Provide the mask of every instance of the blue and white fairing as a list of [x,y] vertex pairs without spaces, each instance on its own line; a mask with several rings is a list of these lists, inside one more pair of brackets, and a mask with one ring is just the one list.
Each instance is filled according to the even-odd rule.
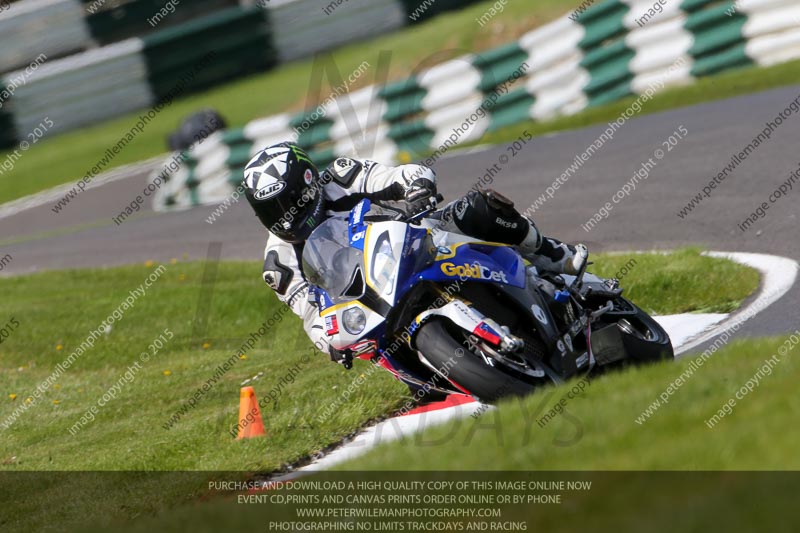
[[[478,282],[508,285],[519,288],[525,288],[525,266],[519,254],[506,245],[481,242],[464,242],[465,237],[441,232],[438,247],[430,230],[395,221],[364,221],[372,206],[365,198],[352,210],[348,218],[330,218],[316,229],[306,243],[303,255],[303,269],[311,284],[315,286],[314,293],[331,345],[338,349],[345,349],[365,340],[372,340],[381,348],[386,349],[385,318],[394,305],[402,305],[402,298],[419,282],[428,281],[449,284]],[[409,325],[413,330],[428,315],[434,313],[447,316],[469,330],[486,331],[489,336],[500,336],[493,324],[472,308],[451,302],[437,310],[430,310],[418,318],[415,324]]]

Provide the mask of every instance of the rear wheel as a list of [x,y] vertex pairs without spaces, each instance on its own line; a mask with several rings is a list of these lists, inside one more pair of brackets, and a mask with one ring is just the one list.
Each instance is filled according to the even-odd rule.
[[528,395],[536,386],[523,380],[523,376],[511,370],[505,371],[498,366],[490,366],[475,350],[468,342],[457,340],[456,335],[447,326],[448,322],[444,319],[431,319],[423,324],[416,336],[416,347],[431,364],[453,382],[485,402],[492,402],[504,397]]

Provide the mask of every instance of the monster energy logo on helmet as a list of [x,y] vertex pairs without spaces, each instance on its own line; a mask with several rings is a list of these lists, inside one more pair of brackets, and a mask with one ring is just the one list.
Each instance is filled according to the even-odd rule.
[[306,152],[298,146],[294,144],[290,144],[289,146],[292,151],[295,155],[298,160],[302,161],[306,161],[310,165],[314,166],[313,162]]

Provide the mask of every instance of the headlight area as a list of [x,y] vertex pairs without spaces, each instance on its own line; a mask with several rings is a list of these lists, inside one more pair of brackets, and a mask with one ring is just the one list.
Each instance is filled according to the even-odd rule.
[[363,310],[358,307],[352,307],[342,312],[342,319],[345,330],[352,335],[357,335],[363,332],[366,325],[366,316]]

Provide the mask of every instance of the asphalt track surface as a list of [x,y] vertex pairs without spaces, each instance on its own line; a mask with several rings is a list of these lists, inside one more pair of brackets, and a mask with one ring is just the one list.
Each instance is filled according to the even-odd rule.
[[[800,85],[636,118],[627,122],[592,158],[535,213],[534,218],[543,233],[571,242],[586,242],[592,251],[669,249],[696,244],[714,250],[767,253],[800,260],[800,242],[797,219],[800,182],[746,233],[736,227],[800,166],[800,113],[791,116],[694,211],[682,220],[677,213],[748,144],[800,93]],[[154,213],[147,203],[137,215],[118,226],[111,221],[147,184],[147,174],[141,173],[84,192],[57,215],[48,203],[0,220],[0,256],[10,254],[13,258],[0,275],[74,267],[108,266],[185,257],[205,259],[211,242],[222,242],[222,259],[260,259],[266,235],[243,199],[211,225],[205,220],[215,207],[202,207],[180,212]],[[534,139],[514,156],[503,146],[449,156],[435,163],[440,191],[451,201],[474,185],[504,154],[510,158],[490,186],[512,198],[522,212],[606,129],[606,124]],[[793,332],[799,327],[800,289],[796,285],[788,294],[742,327],[738,335],[757,336]],[[632,176],[660,148],[666,150],[663,158],[631,195],[615,205],[609,216],[588,233],[582,227]],[[662,143],[683,125],[689,134],[668,153]]]

